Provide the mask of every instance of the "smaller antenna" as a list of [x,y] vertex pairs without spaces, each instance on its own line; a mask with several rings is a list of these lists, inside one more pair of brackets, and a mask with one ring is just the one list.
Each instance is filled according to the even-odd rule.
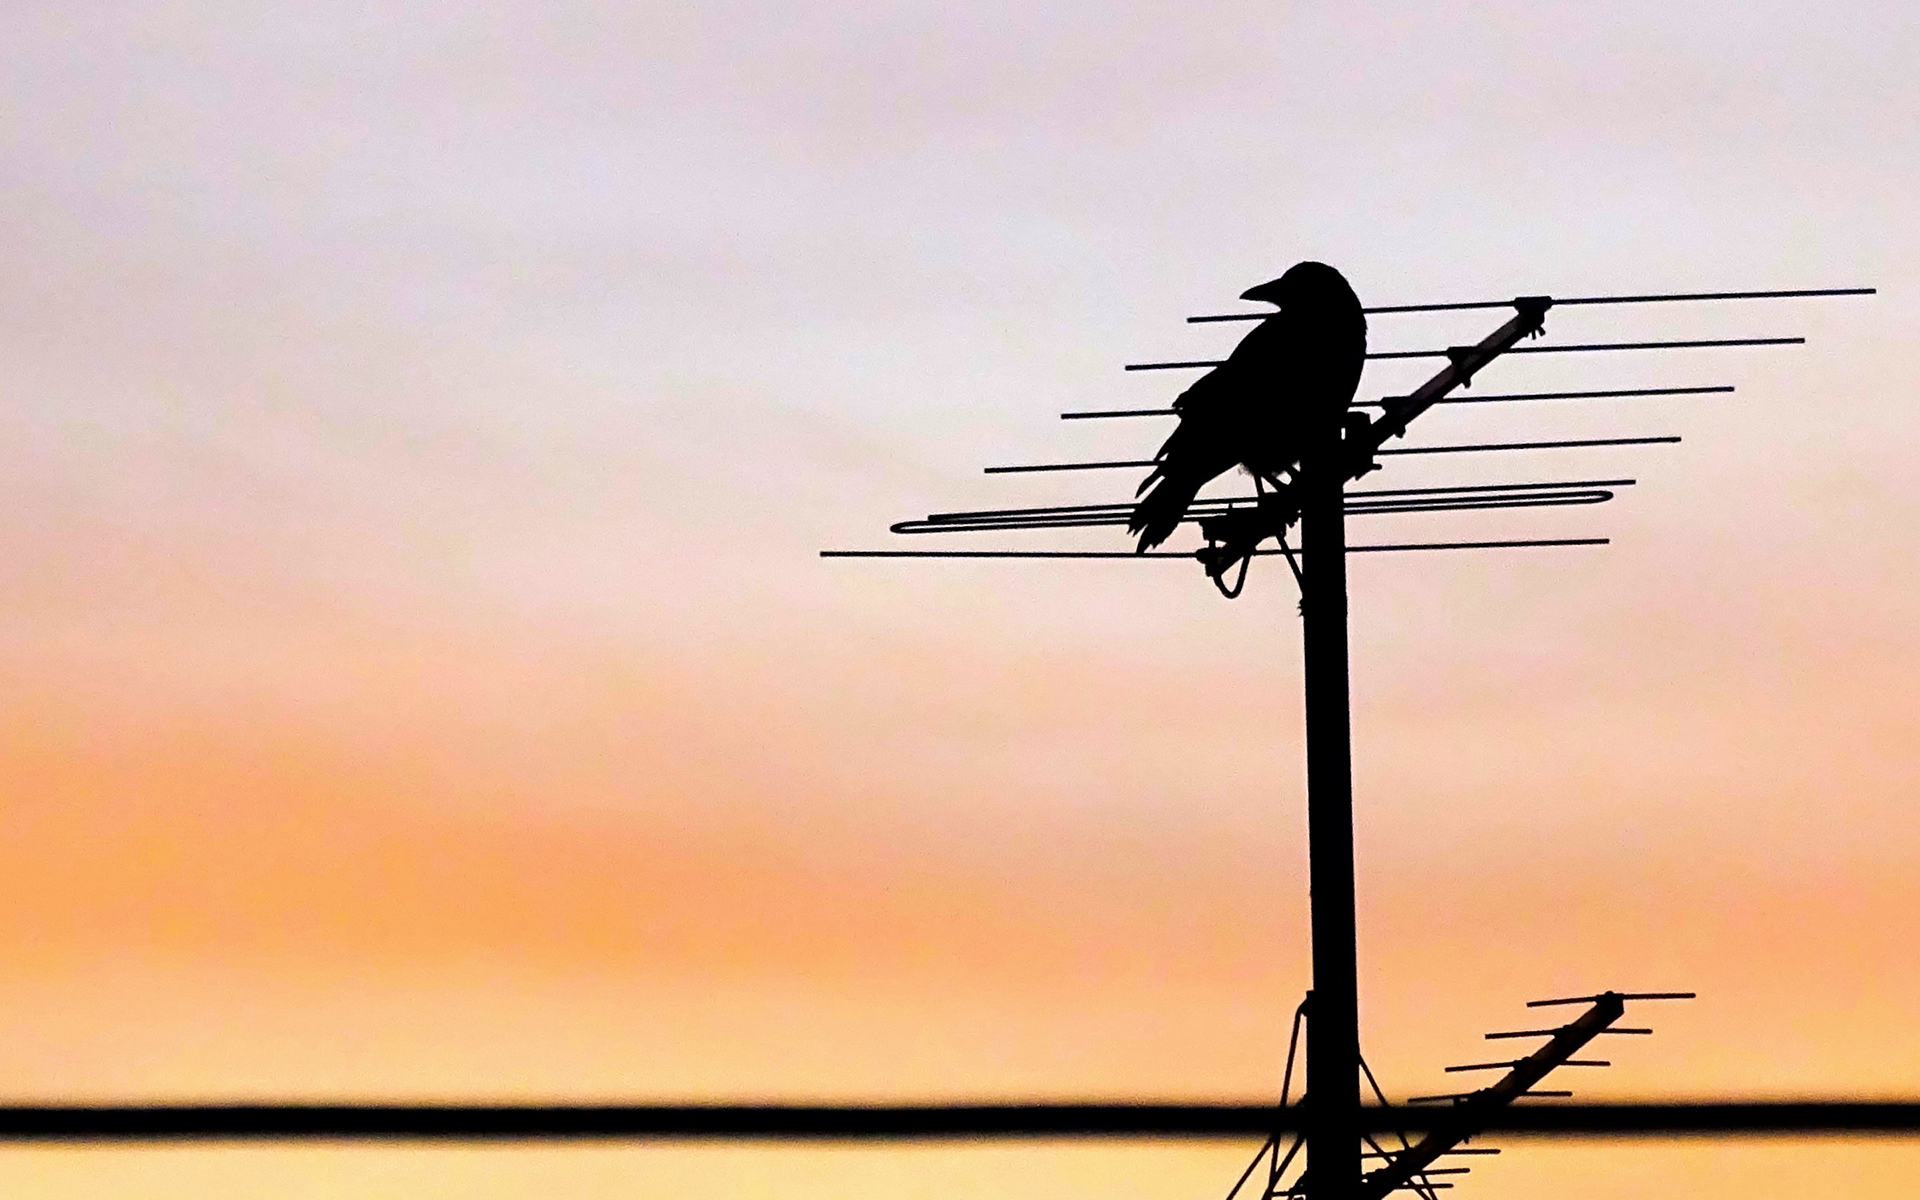
[[[1451,1073],[1485,1070],[1506,1070],[1522,1065],[1523,1059],[1502,1061],[1445,1066],[1444,1072]],[[1609,1061],[1567,1059],[1557,1063],[1558,1067],[1608,1067],[1612,1065]]]
[[[1560,1028],[1549,1029],[1491,1032],[1483,1035],[1489,1040],[1535,1037],[1552,1037],[1561,1032]],[[1651,1035],[1654,1031],[1649,1028],[1624,1028],[1610,1027],[1596,1031],[1600,1035]]]
[[1643,1000],[1688,1000],[1697,998],[1697,992],[1660,992],[1616,993],[1537,1000],[1527,1002],[1528,1007],[1558,1006],[1596,1003],[1609,997],[1624,1001]]

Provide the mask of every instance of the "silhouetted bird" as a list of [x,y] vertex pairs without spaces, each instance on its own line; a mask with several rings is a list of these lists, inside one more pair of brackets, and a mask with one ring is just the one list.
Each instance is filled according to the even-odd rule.
[[1365,360],[1366,322],[1358,298],[1338,270],[1311,260],[1297,264],[1279,278],[1244,292],[1242,299],[1274,303],[1281,311],[1258,324],[1236,347],[1226,361],[1200,378],[1173,403],[1180,423],[1158,452],[1154,469],[1140,487],[1128,531],[1138,534],[1140,552],[1162,543],[1176,528],[1202,486],[1237,465],[1277,485],[1280,473],[1297,465],[1304,421],[1344,411],[1355,392]]

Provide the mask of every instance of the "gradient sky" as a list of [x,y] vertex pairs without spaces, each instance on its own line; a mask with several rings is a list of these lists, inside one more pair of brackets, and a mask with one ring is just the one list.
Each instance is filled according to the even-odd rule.
[[[1124,497],[1128,478],[983,478],[986,464],[1151,450],[1149,423],[1060,424],[1061,409],[1160,405],[1181,385],[1119,364],[1224,349],[1234,330],[1181,324],[1309,256],[1341,266],[1369,304],[1595,292],[1878,285],[1877,298],[1557,312],[1555,338],[1806,335],[1804,348],[1509,360],[1481,377],[1486,389],[1738,384],[1734,396],[1437,411],[1414,439],[1681,433],[1681,446],[1393,463],[1379,482],[1638,477],[1608,508],[1369,525],[1354,536],[1610,534],[1608,549],[1354,560],[1354,669],[1364,1045],[1392,1093],[1433,1091],[1530,997],[1603,988],[1694,988],[1582,1095],[1913,1094],[1920,1086],[1920,599],[1918,18],[1912,5],[1241,4],[196,4],[136,1],[0,9],[0,1018],[0,1077],[10,1098],[1260,1096],[1275,1086],[1287,1018],[1307,983],[1297,624],[1284,576],[1266,562],[1234,605],[1180,563],[823,563],[817,549],[887,545],[886,524],[937,509]],[[1239,1146],[961,1150],[0,1150],[0,1188],[15,1197],[1001,1197],[1205,1200],[1232,1182]],[[1828,1143],[1512,1148],[1460,1196],[1905,1195],[1920,1146]],[[1477,339],[1498,315],[1374,318],[1377,349]],[[1426,373],[1378,365],[1362,390],[1400,391]]]

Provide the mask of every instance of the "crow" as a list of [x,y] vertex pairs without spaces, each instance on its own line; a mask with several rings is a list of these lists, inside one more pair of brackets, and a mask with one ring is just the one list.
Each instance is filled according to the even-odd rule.
[[1278,304],[1280,312],[1260,322],[1235,348],[1226,361],[1197,380],[1172,404],[1180,422],[1155,456],[1155,467],[1140,486],[1128,531],[1138,535],[1138,552],[1159,545],[1175,530],[1202,486],[1236,466],[1277,485],[1280,473],[1297,467],[1304,422],[1344,411],[1356,391],[1366,355],[1366,321],[1357,296],[1337,270],[1320,262],[1298,262],[1279,278],[1244,292],[1242,299]]

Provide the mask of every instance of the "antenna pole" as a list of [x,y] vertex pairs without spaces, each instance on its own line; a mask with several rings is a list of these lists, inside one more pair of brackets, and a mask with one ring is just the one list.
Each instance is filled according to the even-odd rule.
[[1308,803],[1312,996],[1307,1025],[1307,1142],[1312,1200],[1358,1200],[1361,1174],[1358,1014],[1344,486],[1348,473],[1340,411],[1318,421],[1301,464],[1301,525],[1306,563],[1301,584]]

